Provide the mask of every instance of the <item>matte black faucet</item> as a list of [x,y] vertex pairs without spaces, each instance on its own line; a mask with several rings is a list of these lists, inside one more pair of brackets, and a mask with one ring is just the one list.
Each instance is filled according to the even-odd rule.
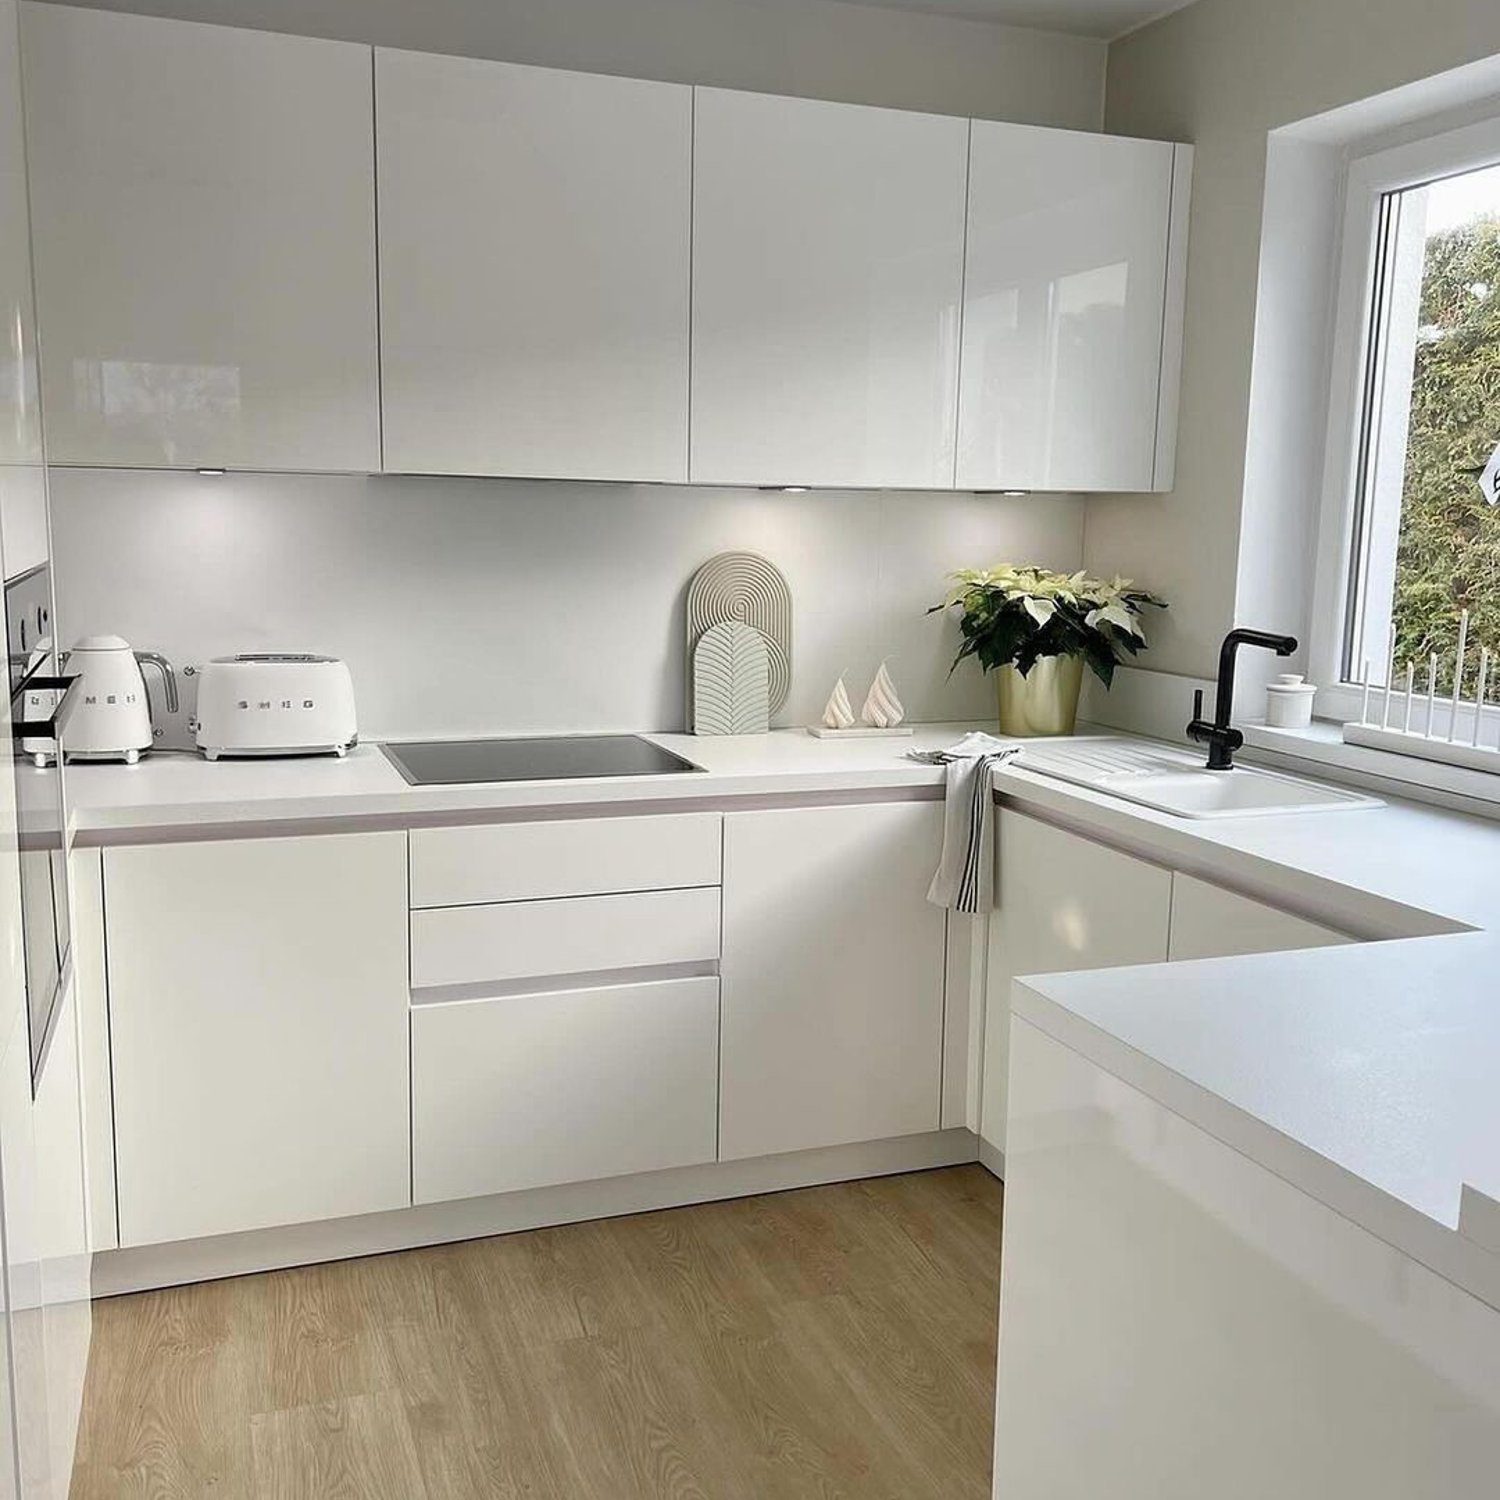
[[1203,692],[1195,691],[1193,718],[1185,732],[1192,741],[1208,744],[1207,768],[1211,770],[1229,770],[1233,768],[1233,754],[1244,745],[1243,735],[1231,725],[1237,651],[1242,644],[1273,650],[1279,656],[1289,656],[1299,648],[1296,638],[1248,629],[1234,629],[1225,637],[1220,650],[1214,720],[1210,723],[1203,720]]

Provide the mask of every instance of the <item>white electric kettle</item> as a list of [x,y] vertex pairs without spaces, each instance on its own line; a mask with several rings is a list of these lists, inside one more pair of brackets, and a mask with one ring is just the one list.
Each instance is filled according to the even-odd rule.
[[175,679],[170,663],[154,653],[135,651],[118,636],[89,636],[78,641],[66,657],[66,673],[81,677],[72,690],[73,701],[62,731],[62,749],[69,760],[122,760],[132,765],[153,745],[153,729],[142,665],[154,665],[161,673],[167,710],[174,713],[179,708]]

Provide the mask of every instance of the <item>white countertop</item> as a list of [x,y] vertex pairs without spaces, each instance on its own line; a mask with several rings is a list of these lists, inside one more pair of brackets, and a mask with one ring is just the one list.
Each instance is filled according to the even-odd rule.
[[[1500,1200],[1500,824],[1407,802],[1348,812],[1187,821],[1010,767],[995,777],[999,797],[1141,855],[1221,882],[1379,942],[1319,950],[1033,978],[1017,985],[1015,1012],[1499,1308],[1500,1254],[1493,1251]],[[827,741],[794,729],[749,737],[646,736],[705,768],[692,775],[418,788],[409,786],[375,745],[359,746],[348,759],[217,762],[183,754],[157,754],[136,766],[70,766],[69,791],[78,843],[144,842],[210,835],[530,817],[575,807],[657,809],[859,795],[938,797],[944,771],[904,759],[907,749],[945,746],[974,725],[920,726],[911,738]],[[1462,1228],[1459,1200],[1471,1188]]]
[[1500,893],[1500,824],[1409,802],[1347,812],[1197,821],[1178,819],[1009,767],[995,778],[1002,799],[1179,868],[1204,874],[1377,941],[1323,949],[1025,978],[1016,984],[1012,1009],[1021,1017],[1492,1305],[1500,1309]]
[[67,767],[67,784],[75,836],[79,844],[157,841],[226,827],[269,832],[265,825],[286,825],[287,831],[327,822],[409,824],[469,818],[478,821],[575,806],[617,806],[623,804],[714,804],[752,797],[810,796],[888,789],[940,795],[943,769],[904,759],[907,749],[948,746],[974,725],[918,726],[910,737],[825,740],[797,729],[763,735],[710,738],[679,734],[643,736],[702,767],[698,773],[419,787],[409,785],[376,744],[360,744],[344,760],[330,756],[209,761],[188,752],[155,752],[136,765],[85,762]]

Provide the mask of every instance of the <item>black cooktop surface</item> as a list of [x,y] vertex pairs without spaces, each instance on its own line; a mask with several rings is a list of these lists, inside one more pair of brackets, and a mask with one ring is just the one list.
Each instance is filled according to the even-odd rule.
[[703,769],[673,753],[634,735],[602,735],[385,743],[381,747],[407,782],[417,786],[695,773]]

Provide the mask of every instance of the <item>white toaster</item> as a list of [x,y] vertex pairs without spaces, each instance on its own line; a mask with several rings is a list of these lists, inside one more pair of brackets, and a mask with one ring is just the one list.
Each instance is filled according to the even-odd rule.
[[225,756],[270,756],[327,753],[343,756],[358,739],[352,680],[346,663],[336,658],[308,654],[266,653],[215,658],[200,670],[196,714],[196,744],[209,761]]

